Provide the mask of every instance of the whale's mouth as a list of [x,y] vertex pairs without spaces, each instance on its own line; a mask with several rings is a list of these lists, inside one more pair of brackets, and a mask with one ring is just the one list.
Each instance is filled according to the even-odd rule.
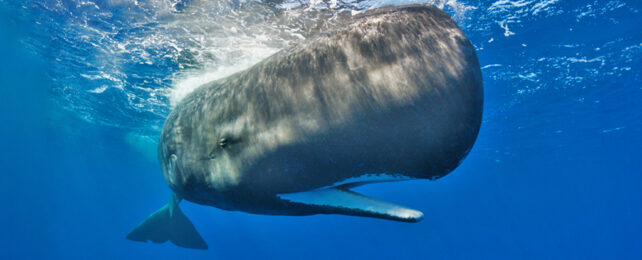
[[309,191],[293,193],[279,194],[277,196],[282,199],[290,202],[303,204],[314,207],[318,207],[320,213],[331,213],[374,217],[394,220],[406,222],[419,222],[423,217],[423,213],[419,211],[363,195],[350,190],[351,188],[371,183],[411,180],[414,178],[398,174],[387,174],[365,174],[361,176],[344,180],[334,185]]
[[173,154],[171,154],[168,161],[167,176],[168,181],[173,185],[175,185],[178,183],[177,164],[178,159],[177,155]]
[[325,188],[340,188],[347,189],[373,183],[390,182],[404,181],[417,179],[406,175],[393,173],[368,173],[357,177],[352,177],[336,183],[330,186],[324,187]]

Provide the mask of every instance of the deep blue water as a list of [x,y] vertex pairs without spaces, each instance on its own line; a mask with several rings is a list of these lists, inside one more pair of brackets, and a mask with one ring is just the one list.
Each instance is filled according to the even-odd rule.
[[367,185],[357,191],[424,211],[424,221],[411,224],[374,219],[334,215],[300,217],[268,216],[226,211],[185,202],[180,205],[210,246],[208,251],[187,250],[170,244],[135,243],[125,239],[125,235],[149,214],[165,204],[170,196],[155,158],[155,144],[162,123],[176,101],[193,87],[243,68],[322,29],[339,11],[358,11],[384,4],[373,1],[322,2],[315,5],[293,1],[152,1],[0,1],[0,161],[3,166],[0,176],[0,259],[224,258],[317,259],[341,258],[416,259],[545,259],[642,259],[642,157],[638,149],[642,147],[642,3],[634,0],[557,1],[553,0],[444,1],[438,4],[454,17],[476,47],[484,76],[485,94],[484,122],[476,145],[461,167],[438,181],[417,181]]

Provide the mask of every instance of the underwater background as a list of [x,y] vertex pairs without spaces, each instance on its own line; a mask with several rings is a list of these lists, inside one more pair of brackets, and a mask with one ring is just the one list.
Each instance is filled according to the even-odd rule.
[[150,213],[167,203],[170,195],[156,158],[156,144],[163,122],[177,101],[199,85],[240,71],[286,47],[306,39],[343,17],[381,6],[414,3],[422,1],[305,1],[107,0],[103,1],[59,0],[28,1],[0,0],[0,259],[355,259],[642,259],[642,91],[642,2],[635,0],[491,0],[487,1],[447,0],[430,2],[450,14],[475,46],[482,69],[485,91],[484,119],[479,137],[467,159],[454,172],[436,181],[414,181],[366,185],[355,190],[425,212],[424,220],[415,224],[337,215],[319,215],[303,217],[269,216],[226,211],[185,202],[180,206],[209,244],[209,251],[182,249],[170,243],[156,244],[127,241],[124,236]]

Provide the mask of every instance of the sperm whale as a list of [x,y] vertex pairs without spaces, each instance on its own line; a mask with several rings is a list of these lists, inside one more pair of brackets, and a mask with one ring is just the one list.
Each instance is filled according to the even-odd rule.
[[297,45],[276,53],[248,69],[225,78],[205,84],[186,97],[172,110],[163,127],[158,148],[158,156],[165,180],[172,191],[172,197],[167,205],[151,215],[126,236],[130,240],[160,242],[170,241],[181,247],[204,249],[208,246],[177,205],[185,200],[226,210],[242,211],[257,214],[286,215],[339,214],[378,218],[407,222],[418,222],[424,215],[419,211],[356,193],[350,189],[368,183],[421,179],[433,180],[444,176],[454,170],[471,150],[480,129],[483,104],[483,87],[480,66],[473,46],[453,20],[442,11],[427,4],[379,8],[357,15]]

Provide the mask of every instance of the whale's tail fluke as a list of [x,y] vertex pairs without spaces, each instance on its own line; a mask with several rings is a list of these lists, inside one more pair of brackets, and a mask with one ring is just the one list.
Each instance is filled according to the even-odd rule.
[[174,193],[169,203],[149,216],[128,234],[126,238],[130,240],[143,242],[150,241],[156,243],[162,243],[169,240],[176,245],[181,247],[197,249],[207,249],[208,247],[189,219],[184,215],[178,206],[179,200]]

